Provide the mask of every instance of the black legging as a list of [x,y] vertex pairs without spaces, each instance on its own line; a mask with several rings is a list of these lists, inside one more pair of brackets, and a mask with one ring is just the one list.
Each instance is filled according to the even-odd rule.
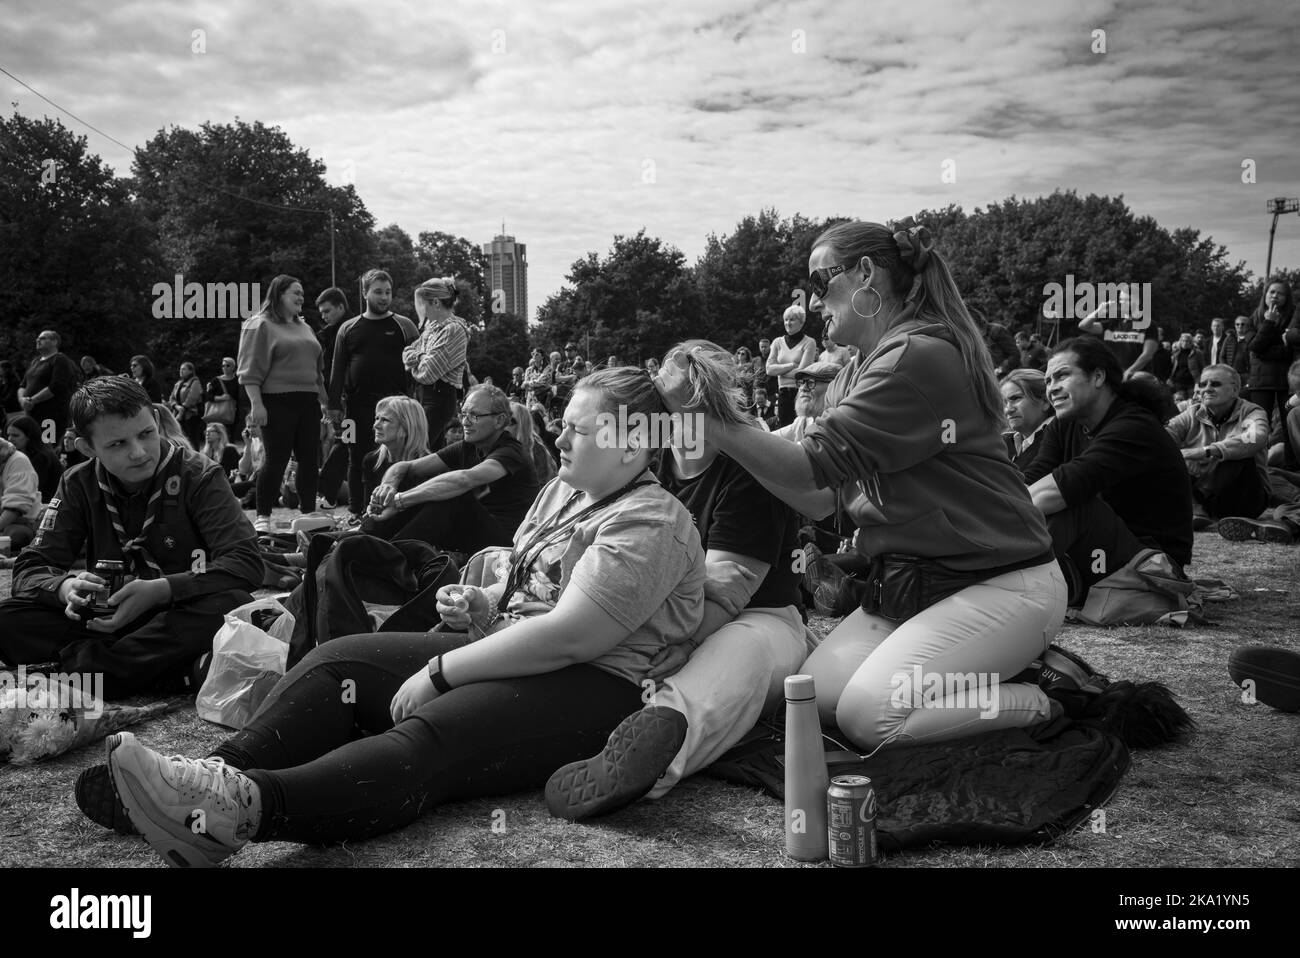
[[[380,395],[348,394],[345,398],[345,416],[352,421],[354,431],[351,443],[347,443],[348,453],[348,466],[347,479],[349,495],[349,510],[356,516],[363,515],[368,504],[365,500],[363,485],[363,459],[375,448],[374,427],[377,403],[385,396]],[[395,390],[394,395],[401,395],[400,391]]]
[[473,492],[466,492],[453,499],[427,503],[400,512],[381,523],[368,516],[363,522],[362,531],[389,541],[421,540],[442,550],[472,554],[490,546],[511,546],[514,532],[507,529],[500,520],[485,508]]
[[264,463],[256,478],[256,510],[259,516],[269,516],[280,494],[280,488],[291,453],[296,457],[298,465],[296,485],[302,512],[315,512],[318,482],[321,410],[318,394],[311,392],[263,394],[262,399],[267,413],[267,424],[261,428],[265,452]]
[[436,452],[445,446],[445,433],[448,426],[456,416],[459,410],[456,390],[444,381],[433,385],[423,385],[420,389],[420,401],[426,415],[428,430],[428,445],[431,452]]
[[796,417],[795,404],[798,392],[797,387],[780,387],[778,397],[778,425],[783,427],[792,423]]
[[439,803],[540,788],[558,767],[600,751],[614,726],[641,707],[640,687],[586,663],[542,675],[473,683],[439,696],[394,727],[389,710],[392,697],[433,656],[464,644],[463,634],[383,633],[344,637],[316,647],[278,683],[249,724],[212,753],[249,775],[261,790],[263,816],[254,841],[291,841],[315,844],[365,839],[403,827]]
[[1283,387],[1260,389],[1256,388],[1247,390],[1246,395],[1249,401],[1261,406],[1266,414],[1270,428],[1272,427],[1274,413],[1275,409],[1280,410],[1281,417],[1285,420],[1286,410],[1286,405],[1289,395],[1289,390]]

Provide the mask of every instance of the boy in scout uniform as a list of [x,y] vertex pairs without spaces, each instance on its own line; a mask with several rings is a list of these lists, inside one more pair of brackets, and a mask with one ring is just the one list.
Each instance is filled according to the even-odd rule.
[[[254,531],[232,492],[218,462],[161,438],[148,395],[131,379],[104,376],[88,382],[74,393],[68,405],[79,451],[92,459],[66,472],[39,525],[35,538],[16,560],[11,597],[0,604],[0,663],[11,665],[57,662],[59,671],[102,674],[105,698],[119,698],[147,690],[171,691],[186,687],[194,662],[209,650],[226,612],[249,601],[263,574]],[[120,560],[127,575],[126,584],[111,595],[94,567],[102,560]],[[111,614],[86,617],[95,604],[108,606]],[[71,571],[84,547],[86,571]]]

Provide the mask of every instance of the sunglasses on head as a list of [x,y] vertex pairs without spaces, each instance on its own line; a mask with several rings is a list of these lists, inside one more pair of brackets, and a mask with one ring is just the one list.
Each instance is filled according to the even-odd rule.
[[839,274],[845,272],[852,267],[846,265],[839,265],[832,267],[822,267],[814,270],[809,274],[808,283],[810,291],[819,298],[823,298],[827,292],[830,280]]

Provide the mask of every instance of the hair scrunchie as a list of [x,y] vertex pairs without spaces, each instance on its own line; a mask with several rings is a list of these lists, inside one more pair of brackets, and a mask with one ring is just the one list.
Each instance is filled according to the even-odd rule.
[[900,258],[919,274],[925,269],[934,246],[932,234],[926,226],[917,224],[912,216],[892,223],[889,227],[893,234],[893,238],[899,250]]

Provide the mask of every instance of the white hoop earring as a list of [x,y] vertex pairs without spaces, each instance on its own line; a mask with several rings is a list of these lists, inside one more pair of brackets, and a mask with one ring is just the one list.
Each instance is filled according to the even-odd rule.
[[[868,285],[865,285],[855,290],[851,296],[850,305],[855,314],[861,318],[866,319],[873,318],[880,313],[883,307],[883,298],[879,292]],[[857,293],[865,289],[875,293],[878,299],[878,304],[876,310],[869,314],[864,314],[857,310],[855,302]]]

